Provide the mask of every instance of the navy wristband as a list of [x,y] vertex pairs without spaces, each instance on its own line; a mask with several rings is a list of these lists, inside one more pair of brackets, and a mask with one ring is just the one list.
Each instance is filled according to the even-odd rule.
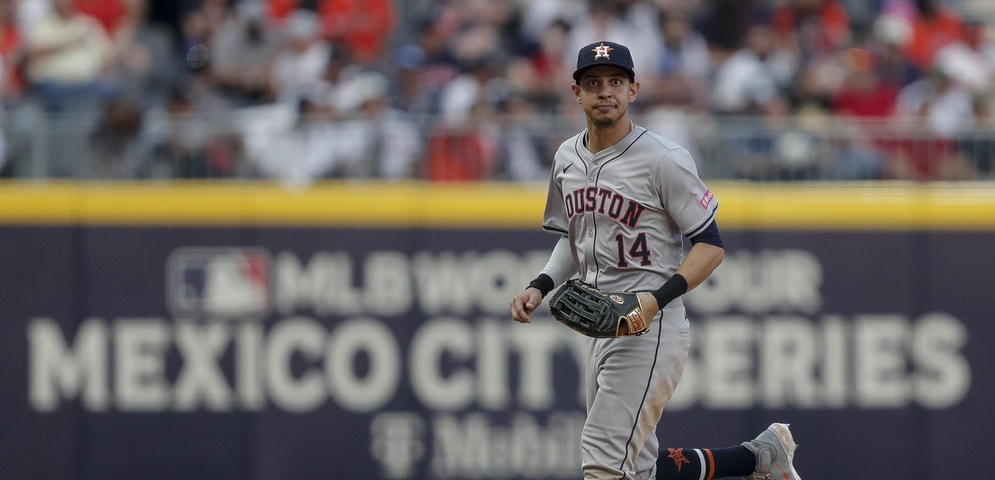
[[658,307],[662,310],[665,306],[678,297],[684,294],[688,291],[688,284],[685,278],[680,274],[675,274],[670,278],[659,289],[651,293],[656,299],[658,303]]
[[554,287],[554,282],[550,276],[541,272],[528,286],[538,289],[544,298]]

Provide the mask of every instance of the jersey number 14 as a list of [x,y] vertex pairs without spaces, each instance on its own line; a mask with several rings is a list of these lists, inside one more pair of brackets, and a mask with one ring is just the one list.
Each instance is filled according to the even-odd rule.
[[651,265],[650,254],[648,247],[645,233],[639,233],[634,240],[626,253],[624,238],[622,234],[615,235],[615,239],[617,247],[618,256],[618,260],[617,264],[618,268],[629,268],[629,263],[628,258],[639,259],[640,266],[647,266]]

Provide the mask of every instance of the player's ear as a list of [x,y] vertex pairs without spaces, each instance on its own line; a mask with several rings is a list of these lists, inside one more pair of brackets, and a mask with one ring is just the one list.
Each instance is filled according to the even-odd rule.
[[638,91],[640,86],[639,82],[634,81],[630,83],[629,90],[630,90],[629,103],[636,101]]
[[570,84],[572,92],[577,102],[580,103],[581,99],[581,90],[578,84],[576,83],[572,83]]

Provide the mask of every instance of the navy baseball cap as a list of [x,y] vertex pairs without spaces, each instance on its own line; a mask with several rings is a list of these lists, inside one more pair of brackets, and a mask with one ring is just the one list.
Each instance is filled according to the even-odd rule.
[[630,79],[634,81],[634,67],[631,55],[629,49],[623,45],[617,43],[606,41],[598,41],[581,48],[578,54],[577,67],[573,74],[574,81],[577,81],[585,70],[592,67],[603,65],[614,66],[620,68],[630,75]]

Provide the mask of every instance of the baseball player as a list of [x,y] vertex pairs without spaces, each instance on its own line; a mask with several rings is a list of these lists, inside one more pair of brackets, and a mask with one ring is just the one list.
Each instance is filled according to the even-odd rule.
[[[644,334],[589,339],[585,371],[587,416],[581,439],[584,479],[708,479],[728,476],[800,480],[792,464],[796,446],[786,424],[775,423],[753,440],[737,446],[714,449],[659,449],[655,428],[682,375],[692,338],[681,296],[703,282],[721,262],[725,253],[715,217],[718,202],[698,176],[695,163],[686,149],[631,122],[627,111],[639,92],[629,48],[611,41],[598,41],[580,49],[571,90],[586,114],[587,129],[562,143],[554,157],[542,227],[561,236],[541,273],[511,303],[512,316],[516,322],[527,323],[545,295],[573,276],[599,289],[637,292],[643,320],[650,324]],[[692,247],[684,253],[683,237],[689,238]]]

